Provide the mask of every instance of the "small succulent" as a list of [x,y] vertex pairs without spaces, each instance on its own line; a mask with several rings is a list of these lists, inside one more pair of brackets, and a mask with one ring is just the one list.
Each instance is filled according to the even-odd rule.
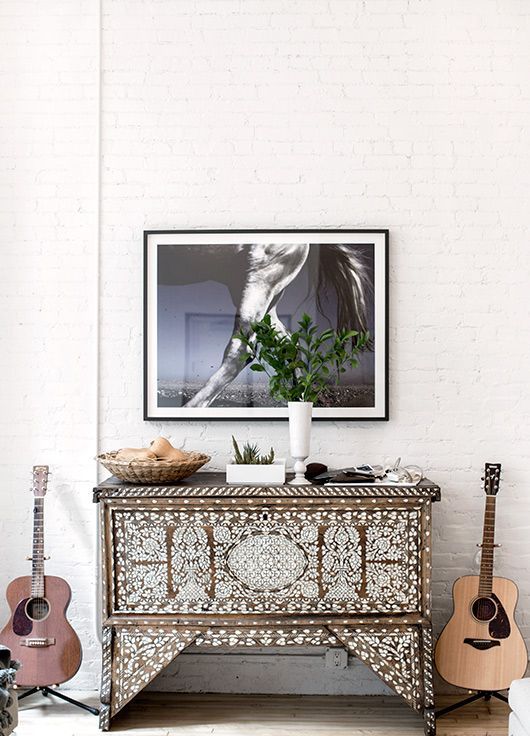
[[268,465],[273,463],[275,456],[274,449],[271,447],[269,455],[260,455],[260,449],[256,444],[245,443],[241,452],[237,442],[234,436],[232,436],[232,442],[234,450],[234,457],[233,462],[236,464],[261,465]]

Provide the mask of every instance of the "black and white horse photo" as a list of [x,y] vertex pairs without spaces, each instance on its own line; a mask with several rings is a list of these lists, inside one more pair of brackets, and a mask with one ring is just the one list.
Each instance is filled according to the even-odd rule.
[[[368,242],[301,242],[285,238],[268,241],[240,234],[237,241],[191,243],[183,237],[179,243],[163,242],[153,248],[152,270],[156,269],[156,301],[157,406],[164,409],[255,408],[277,407],[262,376],[249,371],[244,360],[246,348],[235,336],[239,331],[249,332],[252,324],[268,314],[279,331],[287,334],[295,329],[302,314],[307,311],[320,328],[353,329],[374,335],[374,289],[375,259],[373,243]],[[374,352],[368,349],[361,357],[361,367],[343,376],[339,387],[331,387],[324,406],[354,406],[369,407],[374,405]]]

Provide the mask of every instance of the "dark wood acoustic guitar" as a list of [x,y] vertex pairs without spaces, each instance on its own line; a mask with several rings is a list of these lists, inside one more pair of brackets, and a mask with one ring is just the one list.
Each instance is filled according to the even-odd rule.
[[526,670],[528,658],[525,644],[514,618],[518,595],[518,589],[514,582],[505,578],[493,577],[493,571],[496,498],[499,489],[501,464],[486,463],[484,475],[484,487],[486,498],[480,572],[480,576],[465,576],[456,580],[453,589],[454,612],[439,638],[435,650],[435,661],[439,674],[449,683],[466,689],[491,692],[509,688],[512,680],[522,678]]
[[22,665],[16,677],[18,686],[47,686],[64,682],[73,677],[79,669],[82,658],[80,641],[66,618],[66,613],[71,597],[71,589],[63,578],[44,575],[44,498],[47,490],[48,466],[33,466],[33,488],[34,498],[32,575],[15,578],[7,588],[6,597],[11,610],[11,618],[0,634],[0,641],[11,649],[13,659],[20,661]]

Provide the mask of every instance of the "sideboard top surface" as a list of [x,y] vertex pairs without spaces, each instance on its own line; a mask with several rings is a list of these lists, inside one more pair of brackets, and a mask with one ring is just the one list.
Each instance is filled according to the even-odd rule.
[[107,479],[94,488],[94,503],[103,498],[126,497],[255,497],[327,498],[336,497],[361,498],[365,497],[376,498],[429,498],[434,501],[440,500],[441,494],[439,486],[428,479],[423,479],[417,486],[378,483],[333,485],[308,485],[296,486],[287,484],[265,486],[231,485],[226,483],[225,474],[220,472],[199,472],[176,484],[143,485],[124,482],[113,476]]

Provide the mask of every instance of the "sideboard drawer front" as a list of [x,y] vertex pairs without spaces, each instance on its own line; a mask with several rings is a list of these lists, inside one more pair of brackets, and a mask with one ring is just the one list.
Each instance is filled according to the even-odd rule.
[[114,537],[113,582],[113,608],[115,612],[140,613],[227,613],[394,613],[418,611],[420,604],[420,511],[419,507],[371,508],[239,508],[166,510],[139,507],[132,509],[119,508],[112,511],[112,533]]

